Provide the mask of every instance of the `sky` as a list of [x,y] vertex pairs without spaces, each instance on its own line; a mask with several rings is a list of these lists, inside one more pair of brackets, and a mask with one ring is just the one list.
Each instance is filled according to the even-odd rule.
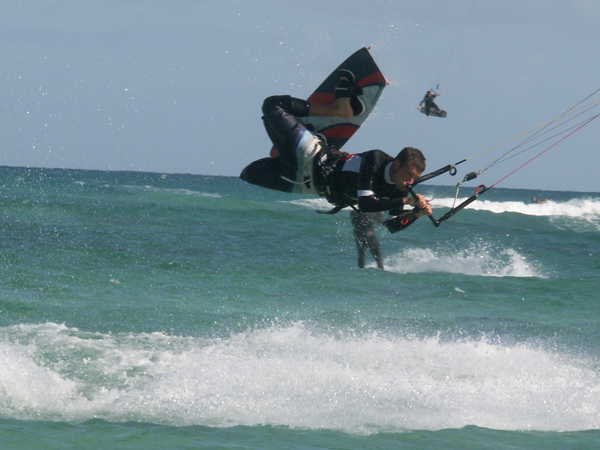
[[[415,146],[425,152],[429,171],[483,153],[460,165],[457,177],[439,177],[431,184],[454,185],[466,172],[483,169],[525,138],[495,146],[553,120],[600,89],[600,59],[598,55],[600,4],[599,0],[305,0],[298,2],[279,0],[130,0],[62,1],[0,0],[3,13],[0,17],[0,165],[7,166],[132,171],[237,176],[248,163],[268,155],[270,144],[260,117],[262,101],[270,95],[285,94],[305,98],[350,54],[366,45],[389,83],[374,112],[343,150],[354,153],[377,148],[394,155],[405,146]],[[499,183],[498,187],[600,193],[600,117],[550,149],[563,134],[484,172],[475,183],[491,185],[546,149],[544,153]],[[446,119],[426,117],[416,109],[425,91],[439,85],[438,105],[449,112]],[[598,107],[584,117],[600,113]]]

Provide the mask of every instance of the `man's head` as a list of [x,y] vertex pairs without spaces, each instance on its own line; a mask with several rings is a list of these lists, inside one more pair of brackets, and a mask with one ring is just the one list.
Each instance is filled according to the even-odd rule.
[[396,157],[393,161],[390,171],[390,178],[398,190],[406,190],[407,187],[415,182],[417,178],[419,178],[425,170],[426,164],[426,159],[420,150],[410,147],[405,147]]

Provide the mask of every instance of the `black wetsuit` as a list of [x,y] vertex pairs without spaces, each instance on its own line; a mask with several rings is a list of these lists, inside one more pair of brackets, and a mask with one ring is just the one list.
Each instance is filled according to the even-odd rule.
[[290,96],[274,96],[266,99],[263,104],[263,121],[266,131],[279,155],[275,158],[265,158],[255,161],[244,168],[240,176],[246,182],[270,189],[292,193],[307,194],[319,194],[313,179],[314,159],[322,156],[322,151],[326,148],[326,144],[308,130],[299,117],[307,116],[309,112],[309,103],[304,100],[294,98]]
[[267,98],[263,104],[263,119],[267,132],[279,154],[277,158],[263,158],[252,163],[243,170],[240,176],[246,182],[270,189],[303,194],[313,194],[323,196],[338,207],[358,205],[358,209],[363,212],[390,211],[390,215],[401,215],[384,223],[391,232],[399,231],[417,220],[411,212],[401,213],[404,205],[403,199],[409,192],[398,190],[388,177],[389,169],[394,158],[379,150],[373,150],[358,154],[333,154],[327,144],[311,133],[297,117],[307,116],[309,109],[308,102],[288,96],[275,96]]
[[394,158],[379,150],[371,150],[363,153],[346,155],[341,158],[335,167],[332,183],[338,198],[342,198],[347,205],[358,205],[358,209],[363,212],[392,211],[392,214],[401,212],[404,204],[403,199],[409,192],[398,190],[388,177],[387,174]]
[[435,94],[428,92],[423,99],[420,104],[420,105],[424,105],[426,115],[428,116],[432,113],[430,112],[435,112],[439,114],[440,110],[436,103],[435,104],[434,100],[437,96],[437,94]]

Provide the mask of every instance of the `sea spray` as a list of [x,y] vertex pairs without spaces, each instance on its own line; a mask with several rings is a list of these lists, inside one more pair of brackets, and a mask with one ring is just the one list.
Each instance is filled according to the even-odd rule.
[[[162,334],[117,334],[88,333],[52,323],[1,328],[0,353],[13,364],[0,370],[4,381],[0,402],[3,415],[28,420],[79,422],[99,417],[109,421],[136,420],[175,425],[284,425],[296,428],[326,428],[365,433],[419,429],[435,430],[473,425],[497,429],[578,430],[600,427],[600,378],[596,372],[597,361],[569,355],[531,343],[505,344],[497,338],[441,340],[439,336],[421,338],[369,332],[336,335],[301,323],[267,326],[224,338],[206,339]],[[7,376],[18,372],[19,378]]]

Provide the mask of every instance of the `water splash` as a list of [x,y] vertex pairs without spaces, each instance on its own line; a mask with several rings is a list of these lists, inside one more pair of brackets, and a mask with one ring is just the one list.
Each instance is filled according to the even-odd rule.
[[478,243],[472,248],[461,250],[435,250],[423,248],[410,248],[385,259],[386,270],[398,273],[408,273],[439,272],[461,274],[475,276],[500,277],[538,277],[545,278],[546,276],[537,269],[527,259],[514,249],[503,249],[499,251],[488,247],[484,244]]
[[468,425],[511,430],[592,430],[600,426],[600,378],[598,362],[532,344],[503,344],[500,339],[474,338],[444,342],[438,337],[422,338],[378,334],[344,335],[310,329],[302,323],[269,326],[222,338],[176,337],[160,333],[116,334],[89,333],[54,323],[0,328],[0,387],[0,416],[7,418],[77,422],[97,418],[114,421],[134,420],[177,425],[233,426],[266,424],[306,429],[333,429],[356,433],[425,429],[461,428]]

